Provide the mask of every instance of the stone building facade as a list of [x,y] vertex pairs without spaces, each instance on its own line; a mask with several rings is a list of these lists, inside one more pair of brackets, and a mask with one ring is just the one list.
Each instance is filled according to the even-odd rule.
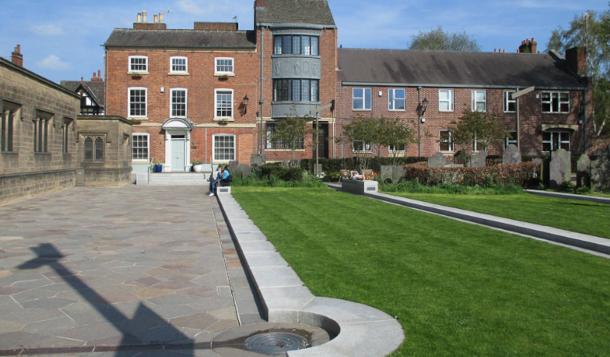
[[79,99],[75,94],[56,84],[24,68],[22,57],[18,46],[13,54],[13,62],[0,57],[0,110],[2,114],[0,126],[2,132],[0,136],[0,202],[48,191],[74,186],[79,165],[76,140],[77,132],[76,114],[79,110]]
[[[114,29],[106,43],[106,79],[107,113],[140,120],[134,131],[134,168],[147,168],[150,162],[164,163],[164,171],[188,171],[193,162],[226,163],[233,161],[248,165],[257,154],[269,161],[289,160],[292,155],[286,144],[274,139],[273,134],[278,122],[287,117],[305,117],[309,119],[308,132],[297,149],[296,158],[313,158],[315,117],[319,122],[318,153],[320,157],[337,158],[350,157],[367,149],[367,143],[345,143],[342,127],[357,117],[396,117],[411,123],[419,138],[419,144],[396,149],[403,156],[430,156],[439,151],[451,156],[458,150],[452,139],[451,129],[466,110],[481,110],[494,113],[505,123],[507,134],[504,144],[518,144],[524,156],[540,156],[559,147],[580,151],[586,146],[587,119],[591,114],[590,99],[590,90],[583,71],[585,61],[583,49],[574,49],[565,54],[539,54],[534,40],[523,41],[517,53],[471,53],[352,49],[337,48],[337,28],[327,0],[254,0],[254,30],[239,31],[236,23],[196,22],[192,29],[170,30],[158,15],[152,24],[140,17],[131,29]],[[535,89],[517,101],[511,97],[512,93],[531,87]],[[428,103],[423,123],[416,109],[423,101]],[[382,156],[391,155],[385,148]],[[499,146],[490,150],[501,151]]]
[[30,71],[23,67],[23,59],[18,45],[13,53],[11,62],[0,57],[0,204],[21,198],[45,192],[69,188],[78,185],[96,186],[120,185],[129,183],[131,170],[131,157],[132,123],[124,118],[93,115],[79,116],[82,101],[81,86],[75,86],[72,90],[59,85]]

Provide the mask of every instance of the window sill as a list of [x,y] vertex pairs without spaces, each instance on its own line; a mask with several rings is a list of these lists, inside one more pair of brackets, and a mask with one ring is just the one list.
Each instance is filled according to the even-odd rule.
[[568,112],[542,112],[542,114],[561,115],[563,115],[570,114],[569,110]]
[[133,164],[134,163],[141,164],[148,164],[150,163],[148,159],[132,159]]
[[314,55],[294,54],[272,54],[272,58],[306,58],[319,59],[322,57],[319,55]]
[[219,117],[215,117],[214,120],[214,121],[219,122],[233,122],[235,121],[234,118]]
[[453,110],[439,110],[439,113],[452,113],[455,111]]
[[356,109],[352,108],[352,111],[357,112],[369,112],[373,110],[369,109]]
[[150,73],[147,71],[128,71],[128,75],[146,75]]
[[168,75],[173,76],[186,76],[191,75],[187,72],[169,72]]
[[146,116],[142,117],[132,116],[128,116],[127,119],[132,120],[148,120],[148,117]]
[[215,72],[214,75],[216,77],[235,77],[235,73],[233,72]]
[[388,109],[389,112],[404,112],[407,110],[405,109]]
[[0,155],[7,156],[18,156],[18,152],[12,151],[2,151],[1,153],[0,151]]
[[[289,149],[274,149],[266,148],[265,151],[274,152],[290,152],[293,150]],[[305,152],[305,149],[296,149],[293,151],[298,152]]]

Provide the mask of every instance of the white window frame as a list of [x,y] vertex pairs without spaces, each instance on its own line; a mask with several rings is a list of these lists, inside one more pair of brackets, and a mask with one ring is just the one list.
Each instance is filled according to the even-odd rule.
[[[518,142],[517,135],[516,131],[509,131],[505,137],[505,141],[504,146],[506,149],[509,145],[513,144],[512,145],[518,146]],[[511,138],[511,133],[514,133],[514,139]]]
[[[214,89],[214,120],[219,121],[226,121],[224,120],[233,121],[234,119],[235,110],[234,105],[234,91],[233,89],[225,88],[216,88],[218,89]],[[217,116],[218,108],[218,92],[231,92],[231,116],[227,117],[221,117]]]
[[[216,134],[212,135],[212,159],[213,163],[228,163],[231,161],[236,161],[237,157],[237,135],[233,134]],[[216,137],[218,137],[221,136],[233,137],[233,160],[227,160],[225,159],[221,160],[216,158]]]
[[[169,73],[172,74],[188,74],[188,57],[184,56],[171,56],[170,59],[169,63],[170,69]],[[178,70],[174,70],[174,66],[173,61],[176,59],[184,59],[185,61],[185,70],[182,71]]]
[[[169,118],[187,118],[188,116],[188,89],[184,88],[171,88],[170,90],[169,103]],[[183,116],[174,116],[173,113],[173,93],[176,91],[184,91],[185,93],[185,115]]]
[[[569,91],[542,91],[540,97],[541,103],[541,109],[542,113],[549,114],[566,114],[570,112],[571,106],[571,100]],[[554,94],[557,96],[558,106],[557,111],[553,111],[553,107],[552,103]],[[545,111],[542,107],[546,102],[550,107],[550,111]],[[561,94],[566,94],[568,98],[567,101],[561,101]],[[562,111],[561,108],[562,103],[568,105],[567,111]],[[544,100],[544,95],[548,93],[549,97],[549,100]]]
[[[482,90],[478,89],[480,90],[472,90],[471,93],[471,110],[474,112],[486,112],[487,110],[487,99],[486,90]],[[483,94],[483,99],[478,101],[477,96],[478,94]],[[477,105],[482,103],[483,105],[483,110],[478,110]]]
[[[455,143],[453,137],[453,131],[449,129],[441,129],[439,132],[439,151],[445,153],[451,153],[455,152]],[[441,148],[441,144],[443,144],[441,133],[443,133],[444,132],[448,132],[449,134],[449,150],[442,150]]]
[[[127,118],[147,119],[148,109],[148,99],[147,88],[145,87],[128,87],[127,100],[128,106],[127,111],[128,113]],[[145,98],[145,114],[143,115],[131,115],[131,93],[129,93],[133,90],[144,90]]]
[[[543,152],[550,152],[544,149],[544,144],[549,144],[550,148],[550,151],[555,151],[561,148],[561,144],[568,144],[568,148],[567,152],[571,150],[571,144],[572,132],[565,130],[550,130],[543,132],[542,142],[543,144]],[[554,143],[553,136],[558,134],[559,138],[559,147],[554,147]],[[550,140],[545,140],[543,135],[547,133],[551,134],[550,135]],[[568,140],[563,140],[564,135],[568,135]]]
[[[372,149],[370,143],[366,143],[365,141],[361,140],[353,140],[352,143],[352,152],[357,153],[371,153],[372,151]],[[361,142],[362,144],[362,150],[356,150],[354,146],[355,141],[356,142]]]
[[[504,103],[504,107],[503,109],[504,113],[516,113],[517,100],[516,98],[510,99],[509,98],[509,94],[513,94],[517,92],[514,90],[504,90],[503,93]],[[509,110],[509,104],[512,103],[515,105],[515,110]]]
[[[448,89],[444,88],[446,89],[439,89],[438,94],[438,108],[439,112],[453,112],[454,110],[454,93],[453,89]],[[447,92],[448,94],[448,99],[446,100],[442,100],[441,97],[441,93],[443,92]],[[441,108],[441,103],[445,103],[446,101],[448,104],[448,109],[445,109]]]
[[403,146],[403,149],[401,150],[396,150],[395,146],[393,145],[389,145],[388,147],[388,151],[392,154],[404,154],[405,150],[406,151],[407,146],[404,142],[403,144],[399,144]]
[[[145,74],[149,73],[148,71],[149,65],[148,56],[136,55],[132,56],[128,56],[128,73],[141,74]],[[145,63],[146,69],[142,70],[140,70],[132,69],[132,59],[145,59]]]
[[[353,88],[352,89],[352,110],[355,111],[371,111],[372,109],[373,104],[372,89],[371,87],[355,87]],[[362,107],[358,108],[357,109],[354,105],[354,99],[357,98],[361,98],[362,100]],[[366,97],[367,90],[370,94],[370,107],[367,108]],[[358,90],[362,90],[362,96],[360,97],[356,97],[355,95],[355,91]]]
[[[135,132],[137,133],[132,133],[132,160],[134,162],[149,162],[150,160],[150,135],[151,134],[147,133]],[[147,158],[145,159],[134,159],[133,156],[133,146],[135,141],[133,139],[136,136],[146,136],[147,148],[147,155],[146,153]]]
[[[388,110],[391,111],[405,111],[406,109],[406,89],[404,88],[392,88],[388,89]],[[399,91],[403,91],[402,106],[404,107],[401,109],[397,109],[395,108],[396,96],[396,92]]]
[[[235,61],[233,57],[216,57],[214,60],[214,72],[215,76],[234,76],[235,74]],[[218,61],[221,60],[231,60],[231,63],[232,71],[219,71],[218,68]]]

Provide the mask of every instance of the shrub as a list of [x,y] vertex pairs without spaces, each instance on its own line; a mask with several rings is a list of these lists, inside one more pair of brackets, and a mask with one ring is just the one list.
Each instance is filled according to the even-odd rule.
[[278,164],[264,164],[260,169],[258,174],[258,178],[265,178],[269,179],[274,177],[280,180],[287,181],[301,181],[303,178],[303,169],[298,167],[285,167]]
[[463,167],[455,168],[431,168],[418,165],[411,165],[407,166],[405,178],[408,180],[413,180],[425,185],[432,185],[455,184],[469,186],[473,186],[477,185],[485,187],[496,185],[509,185],[528,186],[539,178],[539,166],[531,161],[517,164],[502,164],[479,168],[467,168]]
[[[356,157],[352,158],[336,159],[324,159],[326,158],[319,159],[319,162],[322,166],[322,170],[327,173],[332,172],[338,172],[342,169],[351,170],[360,170],[360,158]],[[426,162],[427,158],[409,157],[401,157],[396,159],[389,157],[370,157],[368,163],[369,169],[380,173],[382,165],[392,165],[395,159],[397,165],[401,165],[410,164],[418,162]],[[302,169],[313,172],[315,160],[309,159],[303,159],[300,163]]]

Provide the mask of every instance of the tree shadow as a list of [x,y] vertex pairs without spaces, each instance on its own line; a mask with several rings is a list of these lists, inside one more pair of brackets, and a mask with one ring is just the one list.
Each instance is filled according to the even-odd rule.
[[122,340],[118,345],[108,346],[92,346],[68,348],[35,348],[25,354],[37,354],[36,350],[46,354],[57,354],[87,352],[101,352],[116,351],[115,356],[120,357],[130,356],[139,351],[178,351],[185,356],[194,356],[194,349],[210,349],[209,343],[195,344],[193,340],[184,334],[145,305],[140,303],[133,318],[129,318],[82,280],[73,272],[62,264],[61,259],[65,257],[53,244],[44,243],[30,249],[35,253],[37,257],[17,267],[22,270],[37,269],[43,266],[48,266],[110,323],[122,334]]

